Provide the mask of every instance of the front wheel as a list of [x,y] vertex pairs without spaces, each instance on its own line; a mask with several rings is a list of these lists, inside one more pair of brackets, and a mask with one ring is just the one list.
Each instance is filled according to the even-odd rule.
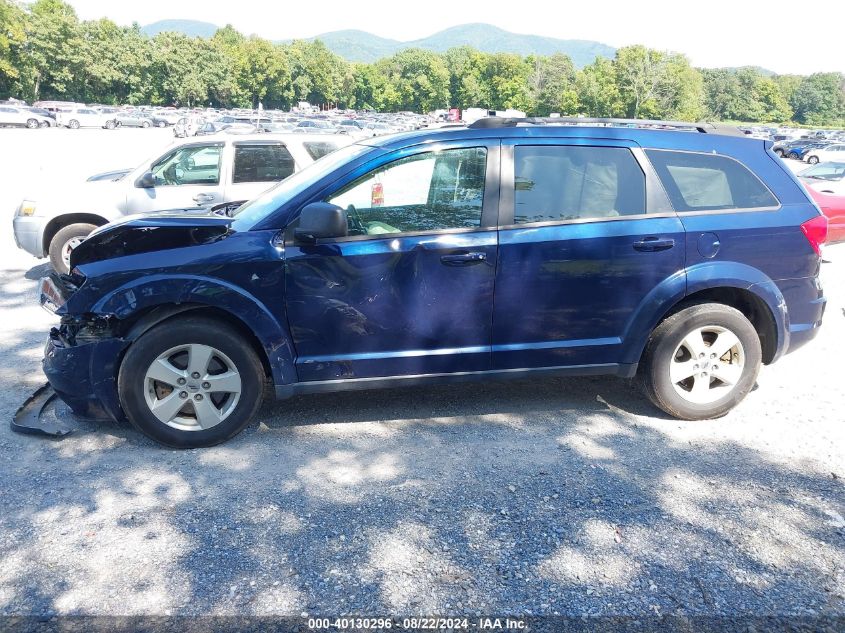
[[118,387],[121,404],[130,422],[145,435],[165,445],[177,448],[194,448],[218,444],[236,435],[251,421],[260,406],[264,387],[264,371],[260,360],[248,341],[231,328],[218,321],[204,317],[184,316],[166,321],[147,332],[132,344],[126,354],[119,370]]
[[761,365],[762,355],[759,337],[754,327],[740,311],[722,304],[706,303],[691,306],[667,318],[653,331],[645,350],[638,377],[644,392],[657,407],[677,418],[691,420],[715,418],[724,415],[739,403],[754,386]]
[[157,123],[157,127],[162,128],[166,127],[167,123],[165,123],[167,122],[162,120]]
[[48,251],[50,262],[54,270],[60,273],[68,274],[70,265],[70,254],[97,226],[87,223],[76,223],[67,226],[59,230],[53,237],[49,246]]
[[80,125],[79,121],[73,119],[69,121],[68,126],[71,129],[79,129]]
[[150,127],[150,122],[146,121],[143,121],[141,127],[145,129]]
[[807,160],[807,161],[810,165],[814,165],[818,163],[820,159],[816,156],[810,156]]
[[39,123],[37,119],[31,118],[26,120],[26,127],[29,129],[35,129],[39,127]]
[[112,120],[110,120],[105,123],[105,129],[107,129],[111,130],[116,128],[116,121]]

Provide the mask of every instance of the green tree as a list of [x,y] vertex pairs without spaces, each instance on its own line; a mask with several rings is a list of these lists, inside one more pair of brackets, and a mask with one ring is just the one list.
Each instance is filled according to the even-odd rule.
[[298,40],[283,48],[289,61],[292,87],[292,93],[294,101],[307,101],[313,104],[326,104],[339,102],[344,93],[344,86],[348,86],[348,63],[333,53],[319,40],[310,42]]
[[535,56],[529,57],[526,61],[533,68],[528,80],[534,106],[534,113],[540,116],[547,116],[552,112],[557,112],[563,114],[576,114],[579,107],[578,96],[575,85],[576,77],[576,71],[571,59],[565,54],[557,53],[549,57]]
[[622,110],[621,98],[616,81],[616,71],[612,61],[598,56],[593,63],[587,66],[577,74],[576,84],[580,113],[595,117],[610,117],[617,116]]
[[489,84],[485,82],[484,75],[488,62],[489,55],[476,50],[469,46],[462,46],[447,50],[443,58],[449,72],[449,89],[451,100],[450,105],[463,109],[473,107],[489,107],[491,98]]
[[488,57],[484,78],[485,83],[489,86],[490,96],[489,108],[499,110],[511,108],[528,112],[533,110],[534,103],[532,98],[528,81],[532,69],[521,56],[515,54],[503,53],[496,53]]
[[652,50],[640,45],[618,48],[615,59],[616,81],[624,115],[630,118],[654,118],[660,116],[660,103],[661,91],[665,89],[666,83],[667,55],[659,51]]
[[41,98],[68,98],[74,79],[74,71],[83,61],[78,17],[72,7],[61,0],[38,0],[29,7],[29,18],[26,23],[26,41],[22,58],[28,76],[21,78],[23,94],[28,98],[35,100]]
[[397,109],[424,112],[446,107],[450,104],[449,85],[449,73],[443,60],[438,54],[420,49],[406,49],[376,64],[394,87],[398,96]]
[[0,0],[0,98],[6,98],[10,96],[20,96],[21,92],[20,80],[22,76],[26,77],[28,73],[23,67],[22,53],[26,38],[26,23],[27,15],[16,3],[9,0]]
[[792,106],[794,110],[796,120],[807,125],[829,125],[841,123],[845,116],[845,77],[840,73],[815,73],[803,79],[792,97]]

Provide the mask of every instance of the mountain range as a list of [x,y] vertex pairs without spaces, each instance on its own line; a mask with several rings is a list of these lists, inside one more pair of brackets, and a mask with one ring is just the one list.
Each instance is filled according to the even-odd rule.
[[[380,37],[361,30],[344,30],[325,33],[307,39],[312,40],[319,39],[331,50],[348,61],[357,62],[373,62],[407,48],[419,48],[441,53],[453,47],[468,45],[480,51],[490,53],[503,52],[508,53],[550,55],[557,52],[567,54],[578,68],[592,63],[597,56],[612,58],[615,53],[615,48],[599,42],[587,40],[567,40],[534,35],[516,34],[488,24],[475,23],[455,26],[418,40],[402,41]],[[152,36],[164,31],[177,31],[193,37],[211,37],[218,27],[211,23],[192,20],[163,20],[142,27],[142,32]]]

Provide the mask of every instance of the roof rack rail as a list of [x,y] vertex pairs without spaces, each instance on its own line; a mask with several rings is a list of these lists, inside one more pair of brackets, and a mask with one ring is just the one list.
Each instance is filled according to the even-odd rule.
[[550,124],[576,126],[633,127],[647,129],[666,129],[694,131],[700,133],[705,133],[745,137],[744,133],[736,127],[718,123],[639,119],[574,117],[530,117],[520,118],[498,117],[484,117],[469,125],[470,129],[483,129],[515,127],[520,124],[531,125],[545,125]]

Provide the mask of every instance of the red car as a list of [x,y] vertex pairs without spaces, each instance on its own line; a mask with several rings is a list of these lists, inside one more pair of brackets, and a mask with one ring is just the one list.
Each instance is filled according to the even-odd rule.
[[828,233],[826,243],[829,244],[840,242],[845,242],[845,196],[833,195],[821,193],[807,186],[807,189],[811,196],[827,218],[829,222]]

